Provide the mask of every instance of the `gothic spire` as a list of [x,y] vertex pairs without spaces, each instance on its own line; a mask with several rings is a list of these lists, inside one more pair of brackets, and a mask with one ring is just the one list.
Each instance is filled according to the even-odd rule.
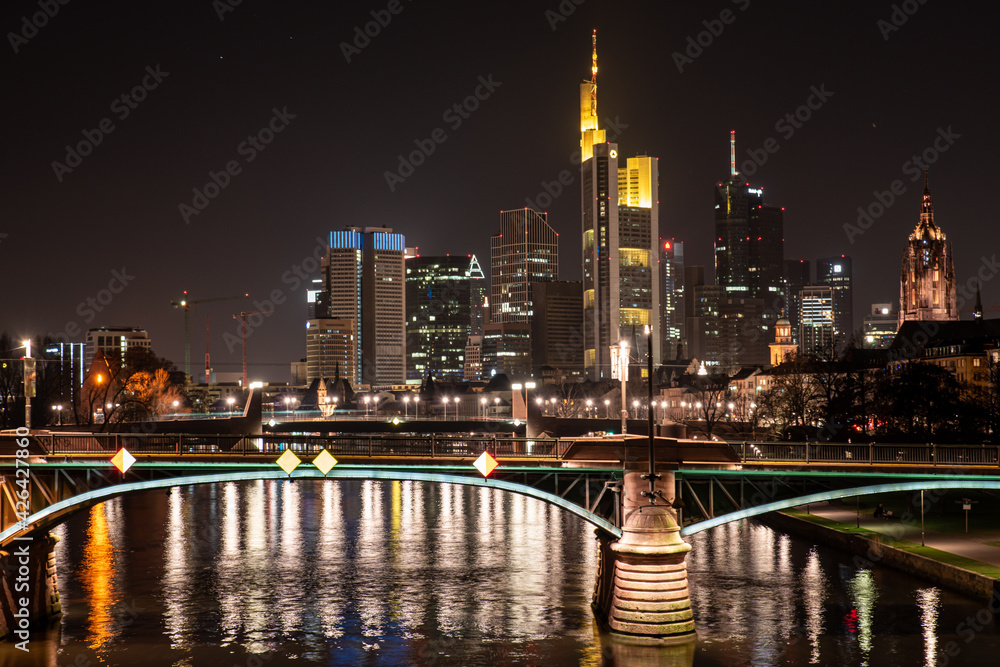
[[983,316],[983,309],[981,300],[980,289],[980,285],[977,281],[976,296],[975,304],[973,314],[975,320],[981,321]]
[[921,205],[920,221],[915,231],[916,238],[929,237],[934,240],[939,236],[939,232],[934,223],[933,206],[929,186],[928,171],[925,169],[925,185]]

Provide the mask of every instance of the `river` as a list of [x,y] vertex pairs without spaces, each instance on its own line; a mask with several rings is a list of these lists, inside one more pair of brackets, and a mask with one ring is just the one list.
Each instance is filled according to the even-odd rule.
[[1000,654],[996,627],[984,604],[885,568],[859,569],[850,557],[748,521],[722,526],[688,538],[693,547],[687,558],[698,643],[668,650],[623,645],[598,631],[590,608],[597,554],[593,528],[573,515],[530,498],[490,489],[412,482],[298,480],[245,482],[183,487],[118,498],[76,514],[54,531],[59,538],[56,555],[63,614],[50,630],[33,634],[27,655],[7,644],[0,646],[0,665],[126,665],[196,667],[287,665],[885,665],[926,666],[997,664]]

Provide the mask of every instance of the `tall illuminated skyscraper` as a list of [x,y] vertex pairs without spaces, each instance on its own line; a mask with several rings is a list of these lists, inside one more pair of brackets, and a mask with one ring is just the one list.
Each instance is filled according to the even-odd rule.
[[359,343],[354,350],[354,372],[353,383],[384,387],[405,382],[406,371],[405,358],[404,266],[405,237],[386,227],[348,227],[330,233],[330,251],[322,261],[323,289],[316,299],[316,317],[340,320],[352,320]]
[[655,362],[661,362],[660,310],[662,285],[659,279],[658,160],[647,156],[628,158],[623,166],[619,165],[617,144],[607,142],[605,132],[599,128],[596,100],[597,53],[595,32],[593,37],[592,78],[580,85],[582,227],[584,323],[584,364],[586,374],[593,380],[611,378],[611,348],[624,336],[640,347],[634,360],[643,360],[647,353],[643,331],[646,324],[652,328],[652,354]]
[[408,380],[424,379],[429,375],[439,379],[461,380],[464,375],[464,354],[471,327],[472,283],[470,257],[464,255],[427,257],[417,255],[406,259],[406,289],[407,371]]

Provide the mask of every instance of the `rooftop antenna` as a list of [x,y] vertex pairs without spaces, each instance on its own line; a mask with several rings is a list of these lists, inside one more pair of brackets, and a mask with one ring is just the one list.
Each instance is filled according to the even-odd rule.
[[591,82],[593,86],[591,96],[591,113],[595,118],[597,115],[597,110],[596,87],[598,67],[597,62],[596,29],[594,29],[592,35],[592,44],[593,48],[592,55],[592,78]]
[[737,174],[736,166],[735,149],[735,130],[731,130],[730,136],[731,152],[731,175],[735,177]]

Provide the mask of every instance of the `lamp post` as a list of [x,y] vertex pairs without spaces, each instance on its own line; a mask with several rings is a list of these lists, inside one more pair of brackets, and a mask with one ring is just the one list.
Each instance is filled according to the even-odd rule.
[[457,421],[459,416],[458,414],[458,410],[460,401],[460,397],[455,396],[457,397],[454,397],[455,411],[455,420]]
[[653,383],[654,381],[652,347],[652,329],[649,325],[645,325],[645,331],[647,342],[647,364],[649,408],[648,413],[648,427],[649,461],[648,476],[649,486],[648,497],[651,505],[656,503],[656,480],[660,478],[655,472],[655,455],[654,446],[655,442],[654,433],[654,422],[652,409],[653,403]]
[[415,418],[419,418],[419,396],[414,396],[415,412]]
[[407,395],[403,397],[404,407],[404,418],[408,418],[408,406],[410,399],[409,395]]
[[609,419],[609,410],[610,402],[609,398],[604,400],[605,410],[605,419]]
[[633,401],[633,419],[638,419],[638,410],[639,402],[636,398]]
[[447,418],[447,406],[449,401],[449,397],[445,396],[442,398],[443,404],[443,419],[446,420]]
[[31,399],[35,394],[35,361],[31,356],[31,340],[27,339],[21,342],[26,350],[23,362],[24,364],[24,371],[23,375],[24,381],[24,393],[26,401],[25,411],[25,425],[30,431],[31,425]]
[[628,414],[626,396],[626,384],[628,377],[628,341],[621,337],[618,346],[611,346],[612,372],[612,378],[621,380],[621,410],[622,432],[623,437],[626,435]]
[[369,410],[370,396],[366,395],[363,400],[365,404],[366,412],[366,420],[369,416]]
[[481,406],[482,418],[486,420],[487,412],[487,404],[488,402],[486,397],[481,397],[480,402]]
[[63,406],[60,404],[52,405],[52,409],[57,411],[58,421],[58,425],[61,426],[62,422],[61,418]]
[[588,399],[586,400],[587,410],[587,418],[591,418],[591,409],[593,405],[593,401],[592,399]]
[[495,395],[494,400],[495,411],[497,418],[499,415],[499,407],[500,397],[496,396]]

